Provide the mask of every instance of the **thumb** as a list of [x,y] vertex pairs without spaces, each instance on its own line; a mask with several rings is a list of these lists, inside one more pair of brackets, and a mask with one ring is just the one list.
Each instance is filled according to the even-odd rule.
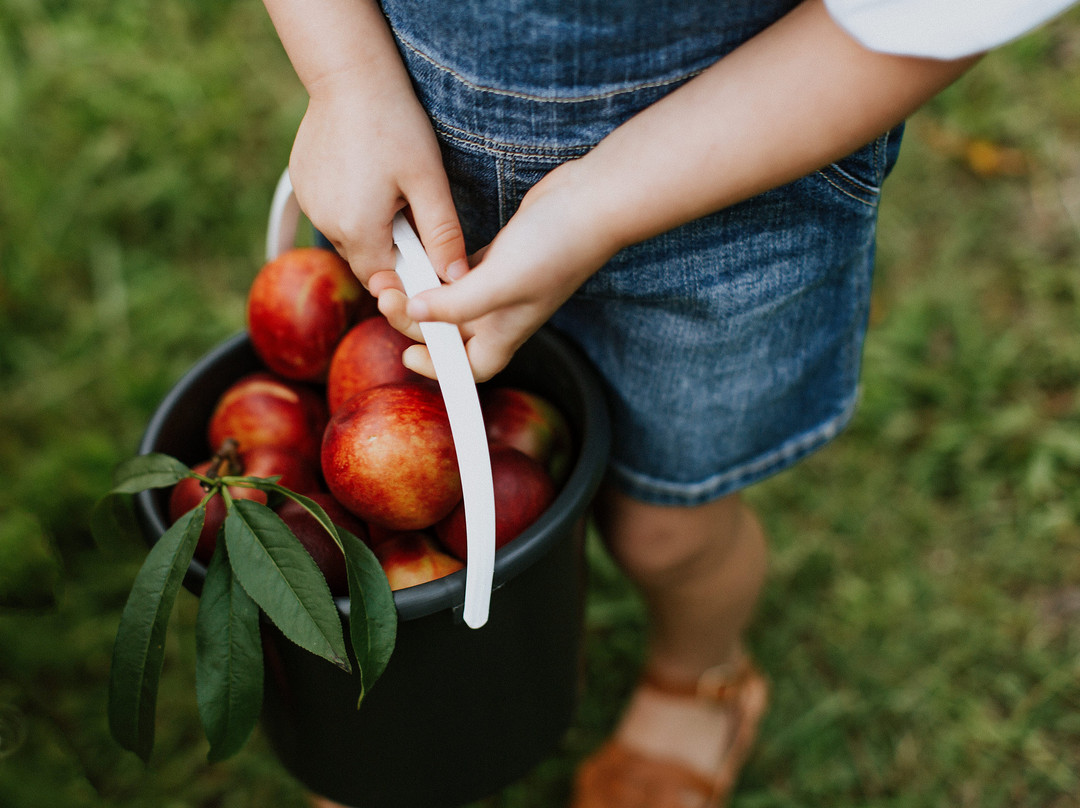
[[489,266],[480,264],[459,280],[421,293],[409,299],[406,306],[406,315],[415,322],[438,321],[462,324],[476,319],[497,309],[518,302],[519,292],[506,282],[510,273],[492,272]]

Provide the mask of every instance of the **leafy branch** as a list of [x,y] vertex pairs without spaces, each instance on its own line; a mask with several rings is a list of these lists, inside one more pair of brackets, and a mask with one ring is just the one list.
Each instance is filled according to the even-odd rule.
[[[206,573],[196,621],[196,694],[201,721],[210,744],[208,759],[219,762],[236,753],[245,744],[258,720],[263,694],[263,664],[259,615],[265,615],[291,642],[360,678],[360,701],[384,671],[396,642],[397,616],[391,590],[376,557],[362,540],[334,524],[319,503],[279,485],[276,479],[238,475],[225,446],[211,472],[202,476],[168,455],[152,453],[127,460],[118,466],[113,489],[97,504],[91,526],[99,540],[108,540],[117,532],[130,529],[130,496],[143,490],[170,487],[189,477],[197,478],[207,494],[197,506],[177,520],[151,548],[134,581],[117,630],[109,686],[109,724],[115,739],[148,763],[153,748],[156,703],[168,621],[185,574],[194,555],[210,498],[222,497],[227,514]],[[231,497],[228,488],[234,486],[251,487],[299,502],[322,526],[344,553],[351,604],[349,625],[353,662],[349,656],[338,611],[322,572],[295,535],[270,507],[254,500]]]

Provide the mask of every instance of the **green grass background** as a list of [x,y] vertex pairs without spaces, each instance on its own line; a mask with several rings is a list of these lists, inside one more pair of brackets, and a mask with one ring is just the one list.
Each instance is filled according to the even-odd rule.
[[[772,534],[773,564],[751,642],[776,691],[759,748],[740,785],[735,806],[1080,806],[1080,337],[1080,8],[1033,35],[998,51],[914,117],[881,210],[879,268],[864,371],[864,399],[852,427],[825,451],[748,492]],[[149,414],[170,385],[204,350],[242,326],[245,290],[260,262],[269,199],[306,101],[259,3],[201,0],[172,4],[133,0],[0,0],[0,587],[8,601],[0,610],[0,807],[9,808],[301,807],[302,792],[281,769],[258,733],[242,754],[210,767],[194,704],[194,597],[182,595],[170,629],[153,759],[149,768],[116,746],[106,730],[105,697],[113,634],[143,548],[127,544],[95,548],[87,532],[89,508],[108,487],[113,464],[132,453]],[[603,737],[632,681],[641,650],[641,604],[595,546],[588,620],[588,695],[562,747],[523,782],[483,805],[528,808],[563,805],[574,763]]]

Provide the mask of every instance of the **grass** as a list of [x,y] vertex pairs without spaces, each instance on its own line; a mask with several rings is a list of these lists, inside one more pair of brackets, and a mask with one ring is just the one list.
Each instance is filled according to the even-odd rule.
[[[1080,15],[1074,10],[1042,31],[996,52],[911,120],[900,164],[885,187],[872,327],[866,350],[863,401],[852,427],[825,451],[748,492],[773,537],[772,569],[751,642],[776,691],[760,745],[734,800],[739,808],[803,806],[1076,806],[1080,802],[1080,339]],[[149,413],[177,376],[211,345],[241,326],[245,288],[259,265],[269,197],[306,102],[259,4],[195,2],[177,6],[134,0],[0,0],[0,518],[0,591],[24,606],[0,609],[0,805],[15,808],[301,807],[302,792],[281,769],[260,736],[228,763],[209,767],[194,704],[194,597],[182,596],[169,635],[154,760],[147,768],[111,741],[104,720],[112,635],[143,548],[92,546],[86,526],[90,506],[108,486],[112,466],[133,451]],[[544,808],[563,804],[574,764],[613,723],[641,652],[642,609],[623,580],[594,545],[587,650],[588,695],[562,747],[523,782],[486,801],[483,808]]]

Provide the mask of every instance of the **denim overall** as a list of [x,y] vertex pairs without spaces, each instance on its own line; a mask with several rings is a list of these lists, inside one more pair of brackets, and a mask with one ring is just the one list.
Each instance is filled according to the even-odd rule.
[[[593,277],[557,312],[551,324],[580,344],[608,384],[614,434],[611,479],[627,494],[655,504],[692,505],[709,501],[786,468],[836,435],[853,415],[869,302],[880,185],[896,158],[901,138],[897,127],[845,159],[797,181],[623,250]],[[551,168],[583,155],[616,126],[687,81],[798,4],[792,0],[657,0],[383,0],[383,6],[418,94],[435,127],[470,252],[488,243],[512,215],[526,192]]]

